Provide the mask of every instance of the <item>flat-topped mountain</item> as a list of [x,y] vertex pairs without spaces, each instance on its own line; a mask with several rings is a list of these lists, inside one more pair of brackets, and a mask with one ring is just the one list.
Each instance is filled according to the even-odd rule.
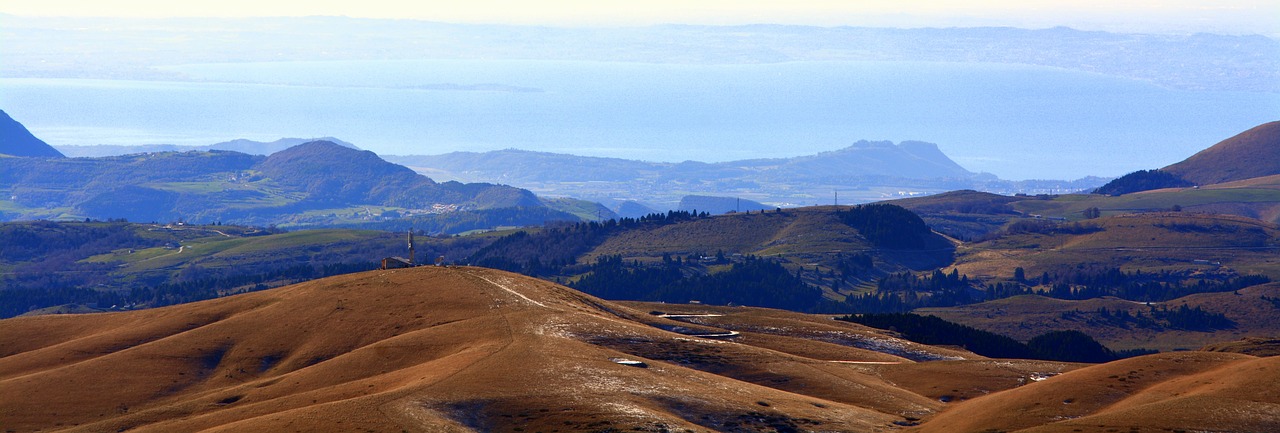
[[[385,156],[390,161],[405,165],[433,178],[517,185],[543,195],[571,196],[600,202],[619,211],[625,202],[638,202],[657,210],[679,209],[681,199],[688,195],[728,197],[762,203],[768,208],[831,203],[833,191],[838,191],[844,202],[864,202],[965,188],[1021,188],[1002,182],[990,175],[970,172],[942,153],[936,144],[912,141],[895,144],[887,141],[859,141],[843,149],[798,157],[745,160],[713,163],[690,161],[677,163],[640,161],[527,151],[511,149],[486,152],[458,152],[429,156]],[[1096,180],[1077,186],[1070,182],[1055,182],[1053,188],[1077,190],[1098,185]]]
[[913,179],[966,178],[975,175],[944,155],[936,144],[917,141],[904,141],[898,144],[887,141],[867,141],[863,140],[840,150],[784,160],[762,160],[760,165],[750,164],[745,161],[739,164],[745,166],[777,166],[781,176],[819,177],[824,176],[850,176],[850,171],[855,170],[864,176],[889,176]]
[[62,158],[64,155],[28,131],[25,126],[15,120],[2,110],[0,110],[0,155],[6,155],[24,157],[45,157]]

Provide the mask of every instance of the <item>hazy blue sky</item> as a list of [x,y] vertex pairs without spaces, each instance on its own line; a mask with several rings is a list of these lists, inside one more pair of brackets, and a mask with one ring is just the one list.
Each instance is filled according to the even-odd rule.
[[1257,33],[1280,36],[1280,1],[1272,0],[967,0],[798,0],[776,1],[750,0],[477,0],[441,2],[406,2],[398,0],[214,0],[179,1],[167,0],[0,0],[0,13],[47,16],[115,16],[134,17],[213,16],[224,17],[330,15],[377,18],[402,18],[438,21],[562,25],[640,25],[662,23],[719,24],[766,23],[872,26],[971,26],[994,25],[1036,28],[1063,25],[1085,29],[1151,32],[1194,32]]

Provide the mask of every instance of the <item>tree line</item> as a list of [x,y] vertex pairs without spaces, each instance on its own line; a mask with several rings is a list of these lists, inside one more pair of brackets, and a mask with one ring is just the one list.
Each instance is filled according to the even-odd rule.
[[885,314],[856,314],[836,318],[840,320],[898,332],[904,338],[921,344],[960,346],[979,355],[996,358],[1036,359],[1057,361],[1098,363],[1111,361],[1126,356],[1149,353],[1145,351],[1129,353],[1116,353],[1080,331],[1054,331],[1035,337],[1024,343],[1006,336],[947,321],[935,316],[925,316],[907,313],[889,313]]

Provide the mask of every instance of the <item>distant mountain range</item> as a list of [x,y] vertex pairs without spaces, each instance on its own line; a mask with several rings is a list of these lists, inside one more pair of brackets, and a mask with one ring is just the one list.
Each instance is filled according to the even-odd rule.
[[759,202],[763,208],[824,204],[839,200],[844,203],[866,202],[964,189],[973,189],[1002,193],[1062,193],[1091,189],[1105,183],[1105,179],[1091,177],[1073,181],[1005,181],[988,174],[970,172],[942,153],[935,144],[915,141],[898,143],[863,140],[839,150],[789,158],[745,160],[719,163],[688,161],[677,163],[649,162],[507,149],[487,152],[459,152],[430,156],[384,156],[387,160],[405,165],[421,173],[438,178],[517,185],[543,195],[568,196],[600,202],[618,210],[624,202],[639,202],[652,209],[677,209],[681,200],[690,195],[714,196]]
[[[438,182],[381,159],[375,154],[327,141],[315,141],[294,146],[266,157],[224,150],[143,153],[97,158],[0,158],[0,216],[5,219],[60,218],[126,219],[136,221],[162,221],[233,222],[249,224],[327,225],[401,221],[419,221],[419,228],[429,227],[432,218],[507,208],[529,209],[516,224],[539,223],[548,219],[579,219],[567,213],[551,210],[534,193],[514,187],[478,183]],[[489,226],[476,220],[480,228]]]
[[[1074,192],[1096,188],[1108,179],[1089,177],[1073,181],[1053,180],[1004,181],[990,174],[970,172],[945,155],[935,144],[916,141],[892,142],[863,140],[838,150],[788,158],[757,159],[715,163],[688,161],[677,163],[653,162],[508,149],[488,152],[456,152],[440,155],[381,156],[389,162],[405,165],[428,177],[463,182],[513,185],[549,197],[572,197],[604,204],[611,215],[637,217],[654,212],[697,209],[720,214],[732,210],[767,209],[838,202],[857,203],[939,193],[959,189],[972,189],[1004,194]],[[271,143],[240,139],[204,146],[146,145],[58,146],[63,153],[73,157],[102,157],[154,152],[229,151],[266,156],[309,141],[297,138],[282,138]],[[685,205],[690,201],[704,201],[715,197],[721,205]],[[356,150],[356,145],[336,139],[323,140]],[[579,216],[589,219],[600,212],[590,212]]]
[[0,155],[27,157],[45,157],[60,158],[65,156],[55,149],[29,132],[23,125],[15,120],[2,110],[0,110]]
[[217,150],[232,151],[255,155],[268,155],[305,143],[315,141],[326,141],[345,147],[353,149],[360,149],[353,144],[331,137],[312,138],[314,139],[294,138],[283,138],[270,142],[263,142],[244,139],[237,139],[205,146],[192,146],[161,144],[139,145],[92,145],[88,146],[66,145],[61,145],[54,147],[68,157],[101,157],[153,152],[176,152]]

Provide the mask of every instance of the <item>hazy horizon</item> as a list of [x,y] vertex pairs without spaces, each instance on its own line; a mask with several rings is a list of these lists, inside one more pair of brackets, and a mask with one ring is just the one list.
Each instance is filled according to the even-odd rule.
[[[0,107],[54,145],[135,144],[206,145],[239,138],[270,141],[283,137],[333,136],[383,154],[430,154],[510,148],[653,161],[719,161],[804,155],[839,149],[859,140],[922,141],[934,143],[965,168],[1013,180],[1110,176],[1167,165],[1262,122],[1280,119],[1280,41],[1253,36],[1159,35],[1081,31],[1071,29],[1155,29],[1172,34],[1226,28],[1275,35],[1261,16],[1280,5],[1247,0],[1202,6],[1179,1],[1150,8],[1100,2],[1055,2],[1026,5],[987,0],[960,8],[943,2],[921,2],[900,10],[887,2],[807,2],[786,8],[767,2],[704,2],[680,9],[674,1],[646,7],[610,2],[558,2],[544,10],[496,6],[496,1],[454,8],[393,8],[390,2],[353,5],[232,2],[177,4],[136,0],[103,4],[67,0],[27,4],[1,3],[0,57]],[[785,26],[730,26],[766,19]],[[942,28],[953,25],[1001,25],[1009,28]],[[686,23],[691,26],[630,27],[664,22]],[[1263,25],[1230,27],[1238,20],[1255,20]],[[298,18],[244,18],[269,15],[303,16]],[[897,29],[901,27],[936,26],[937,30]],[[104,13],[125,18],[83,18]],[[59,14],[73,18],[31,18]]]
[[447,5],[374,0],[359,2],[312,2],[297,0],[264,2],[245,0],[174,2],[150,0],[122,0],[107,2],[88,0],[47,0],[39,2],[0,2],[0,12],[22,16],[115,17],[154,18],[177,17],[281,17],[340,16],[360,18],[403,19],[458,23],[604,27],[667,24],[719,25],[766,24],[792,24],[822,26],[923,27],[959,27],[1004,26],[1023,28],[1073,27],[1078,29],[1124,32],[1258,34],[1280,37],[1280,3],[1266,0],[1233,0],[1208,3],[1192,0],[1152,2],[1119,2],[1103,0],[1022,2],[1007,0],[980,0],[961,3],[937,0],[903,2],[888,0],[863,0],[854,2],[825,0],[794,0],[785,2],[753,0],[706,0],[696,1],[658,0],[642,3],[619,1],[564,0],[520,2],[506,0],[481,0]]

